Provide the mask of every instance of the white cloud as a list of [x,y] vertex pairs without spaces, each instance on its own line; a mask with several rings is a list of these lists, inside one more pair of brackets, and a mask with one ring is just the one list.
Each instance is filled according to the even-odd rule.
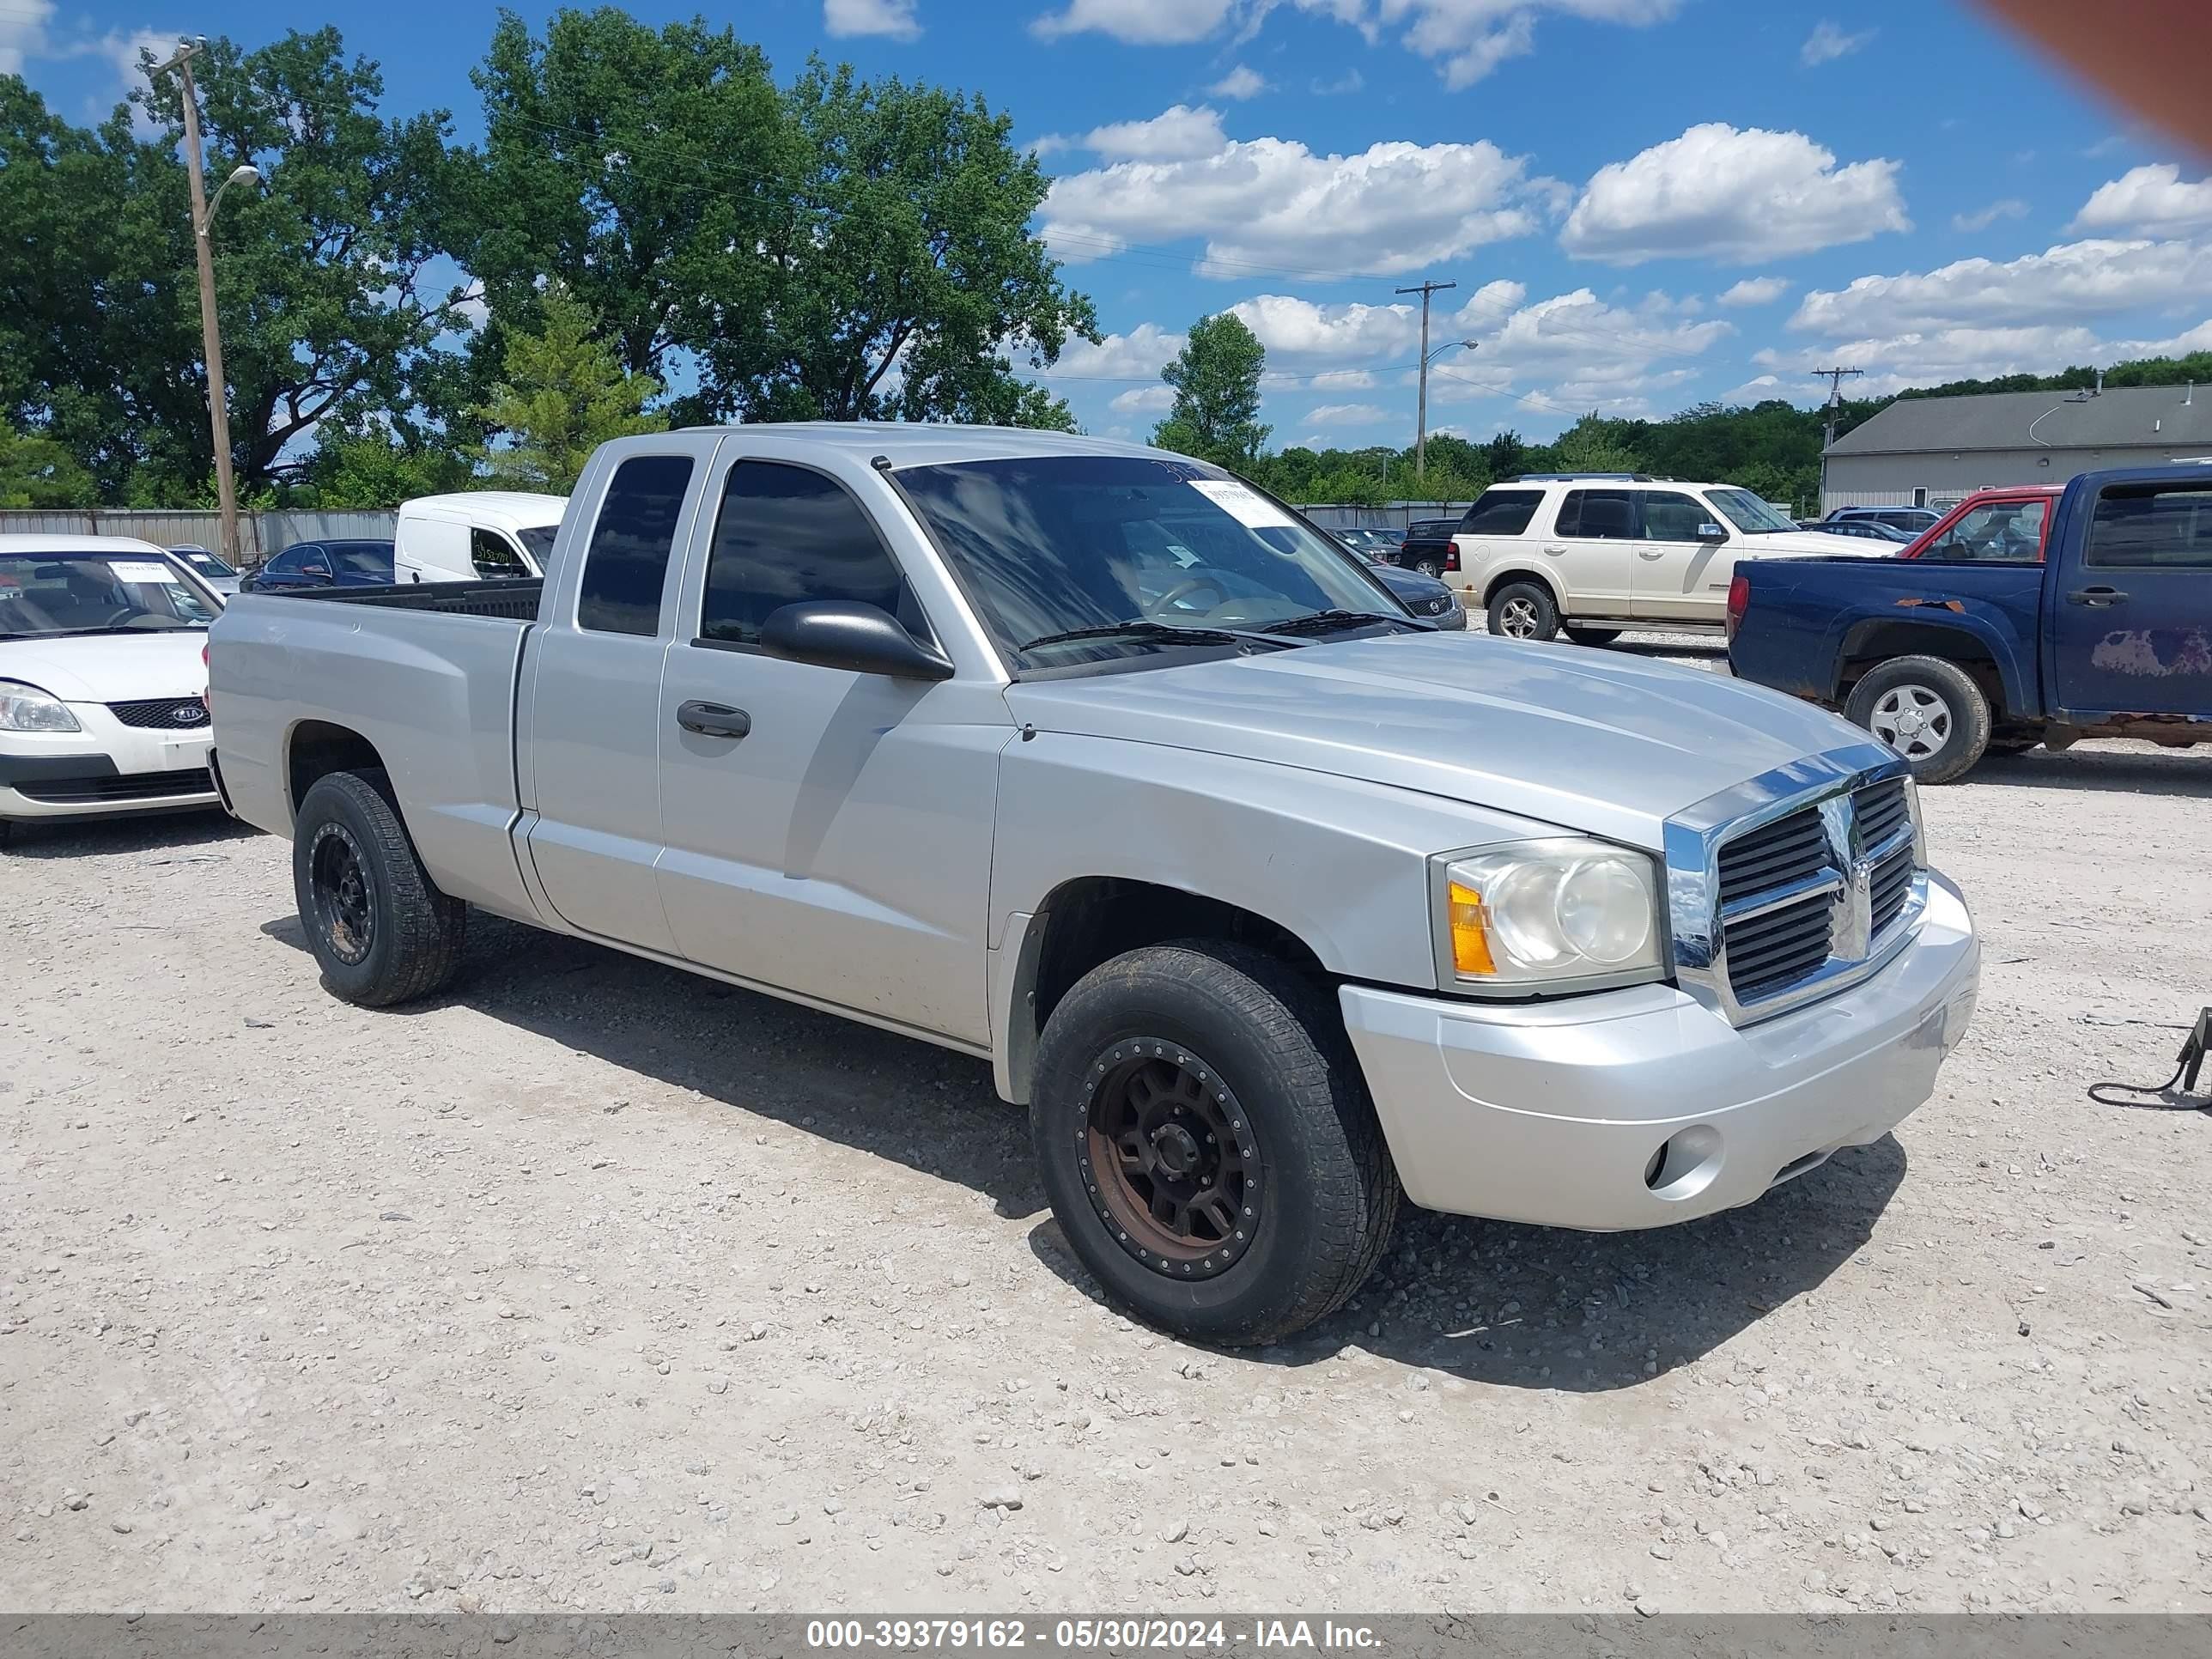
[[1381,26],[1405,24],[1401,43],[1420,55],[1442,61],[1442,75],[1448,86],[1457,89],[1475,82],[1509,58],[1528,54],[1534,49],[1536,22],[1541,14],[1554,13],[1589,21],[1642,27],[1670,19],[1679,9],[1679,0],[1376,0],[1371,16],[1354,0],[1297,0],[1303,9],[1324,11],[1372,32]]
[[1371,403],[1324,404],[1313,409],[1306,418],[1317,425],[1359,425],[1377,423],[1394,418],[1389,412]]
[[2002,264],[1977,257],[1928,271],[1856,277],[1843,290],[1814,290],[1806,295],[1789,323],[1791,329],[1832,339],[1967,327],[1982,330],[2079,321],[2136,310],[2197,303],[2212,286],[2212,246],[2175,241],[2091,240],[2060,245]]
[[1839,25],[1831,21],[1824,20],[1818,23],[1801,49],[1801,61],[1807,66],[1816,66],[1846,56],[1861,49],[1871,41],[1878,31],[1870,29],[1856,33],[1848,33]]
[[1054,366],[1036,371],[1040,377],[1127,380],[1154,378],[1183,348],[1186,337],[1161,330],[1157,325],[1146,321],[1126,334],[1109,333],[1097,344],[1078,338],[1069,340]]
[[1377,385],[1376,378],[1370,371],[1362,368],[1328,370],[1311,376],[1309,382],[1311,388],[1316,391],[1368,389]]
[[[1473,84],[1505,60],[1533,51],[1536,22],[1545,14],[1641,27],[1667,20],[1678,11],[1682,0],[1287,0],[1298,9],[1356,27],[1371,44],[1386,31],[1396,31],[1403,46],[1422,57],[1439,60],[1443,81],[1454,88]],[[1038,16],[1030,25],[1032,33],[1046,40],[1092,31],[1136,46],[1186,44],[1202,40],[1235,21],[1239,42],[1251,38],[1281,0],[1069,0],[1061,9]],[[1361,84],[1356,70],[1344,80],[1315,91],[1353,91]],[[1250,95],[1221,90],[1221,96]]]
[[1311,82],[1310,88],[1314,94],[1322,96],[1349,95],[1363,91],[1365,83],[1364,76],[1356,67],[1334,80],[1324,81],[1317,77]]
[[1356,269],[1376,276],[1408,272],[1538,228],[1550,181],[1530,179],[1524,162],[1489,143],[1378,143],[1358,154],[1318,155],[1294,140],[1226,141],[1213,153],[1170,161],[1130,160],[1057,179],[1044,205],[1042,234],[1057,255],[1073,263],[1120,251],[1132,241],[1155,244],[1194,236],[1206,240],[1199,274],[1234,278],[1256,270]]
[[1263,295],[1229,307],[1257,337],[1271,357],[1389,364],[1411,351],[1419,336],[1418,311],[1404,304],[1322,303],[1289,295]]
[[1174,161],[1218,154],[1229,143],[1217,112],[1210,108],[1177,105],[1149,119],[1127,121],[1099,126],[1077,142],[1080,147],[1115,160]]
[[1126,414],[1147,411],[1164,411],[1172,407],[1176,395],[1172,387],[1161,384],[1130,389],[1115,396],[1110,401],[1109,408],[1117,412]]
[[1773,398],[1788,398],[1789,390],[1779,377],[1773,374],[1765,374],[1753,378],[1719,394],[1716,400],[1725,405],[1753,405]]
[[1268,89],[1269,84],[1262,76],[1248,66],[1240,64],[1207,89],[1213,95],[1234,100],[1248,100]]
[[1954,215],[1951,222],[1954,230],[1972,234],[1984,230],[2001,219],[2018,219],[2025,217],[2029,210],[2027,204],[2018,198],[2007,198],[1992,203],[1972,212]]
[[884,35],[904,40],[917,39],[922,31],[915,14],[915,0],[823,0],[823,23],[826,33],[834,37]]
[[1052,40],[1079,33],[1097,32],[1127,43],[1144,45],[1184,44],[1200,40],[1214,32],[1237,7],[1237,0],[1070,0],[1064,10],[1039,16],[1031,22],[1030,31],[1042,39]]
[[27,58],[46,55],[47,45],[46,26],[57,9],[51,0],[12,0],[7,8],[0,10],[0,74],[21,74]]
[[[2108,339],[2081,324],[2052,324],[2017,326],[1964,326],[1910,331],[1838,342],[1820,352],[1867,371],[1853,386],[1855,395],[1883,396],[1907,387],[1968,378],[1985,379],[2018,373],[2045,374],[2069,364],[2103,364],[2158,356],[2177,356],[2212,348],[2212,321],[2166,339]],[[1771,349],[1753,354],[1754,362],[1790,372],[1807,366]]]
[[1751,263],[1782,252],[1796,253],[1868,239],[1882,231],[1911,229],[1897,185],[1898,161],[1876,159],[1838,167],[1835,155],[1802,134],[1709,123],[1597,171],[1581,194],[1561,233],[1560,243],[1571,254],[1627,266],[1660,257],[1700,257],[1723,262]]
[[2191,183],[2182,181],[2179,166],[2168,163],[2138,167],[2094,191],[2069,228],[2077,230],[2195,230],[2212,226],[2212,178]]
[[1718,296],[1717,303],[1725,307],[1756,307],[1770,304],[1784,296],[1790,286],[1789,280],[1776,275],[1741,280]]

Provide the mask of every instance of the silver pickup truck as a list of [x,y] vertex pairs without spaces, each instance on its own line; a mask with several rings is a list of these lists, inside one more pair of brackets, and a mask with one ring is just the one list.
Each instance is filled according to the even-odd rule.
[[691,431],[611,443],[591,461],[557,533],[544,580],[239,599],[213,626],[210,663],[217,781],[236,815],[293,842],[298,912],[332,994],[371,1006],[434,993],[453,975],[471,906],[988,1058],[1001,1095],[1029,1108],[1045,1188],[1068,1241],[1115,1299],[1170,1330],[1224,1344],[1280,1339],[1341,1304],[1382,1253],[1398,1204],[1593,1231],[1662,1226],[1741,1204],[1887,1130],[1927,1097],[1975,1002],[1978,946],[1959,891],[1929,869],[1902,761],[1834,716],[1757,688],[1622,654],[1437,632],[1407,614],[1358,561],[1279,503],[1210,465],[1141,447],[1021,430],[836,424]]

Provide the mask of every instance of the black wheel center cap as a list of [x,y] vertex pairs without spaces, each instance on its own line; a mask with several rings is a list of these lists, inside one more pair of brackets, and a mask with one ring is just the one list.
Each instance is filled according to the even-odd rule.
[[1201,1155],[1200,1145],[1189,1131],[1178,1123],[1170,1123],[1158,1130],[1152,1139],[1162,1170],[1173,1176],[1186,1176],[1194,1170]]

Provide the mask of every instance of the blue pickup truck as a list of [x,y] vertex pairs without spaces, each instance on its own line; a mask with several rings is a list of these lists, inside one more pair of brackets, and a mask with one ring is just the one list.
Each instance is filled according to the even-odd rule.
[[2212,741],[2212,465],[2184,464],[2084,473],[2063,489],[2039,561],[2031,543],[2008,556],[1833,556],[1746,561],[1736,566],[1728,605],[1730,665],[1737,676],[1842,711],[1900,751],[1923,782],[1956,780],[1988,753],[2017,753],[2039,744],[2060,750],[2085,738],[2138,738],[2177,747]]

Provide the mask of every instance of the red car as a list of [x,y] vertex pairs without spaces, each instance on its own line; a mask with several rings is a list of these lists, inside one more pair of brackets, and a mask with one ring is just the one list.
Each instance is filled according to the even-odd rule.
[[2063,485],[2004,486],[1975,492],[1894,556],[1941,562],[1977,562],[2040,563],[2044,559],[2051,509]]

